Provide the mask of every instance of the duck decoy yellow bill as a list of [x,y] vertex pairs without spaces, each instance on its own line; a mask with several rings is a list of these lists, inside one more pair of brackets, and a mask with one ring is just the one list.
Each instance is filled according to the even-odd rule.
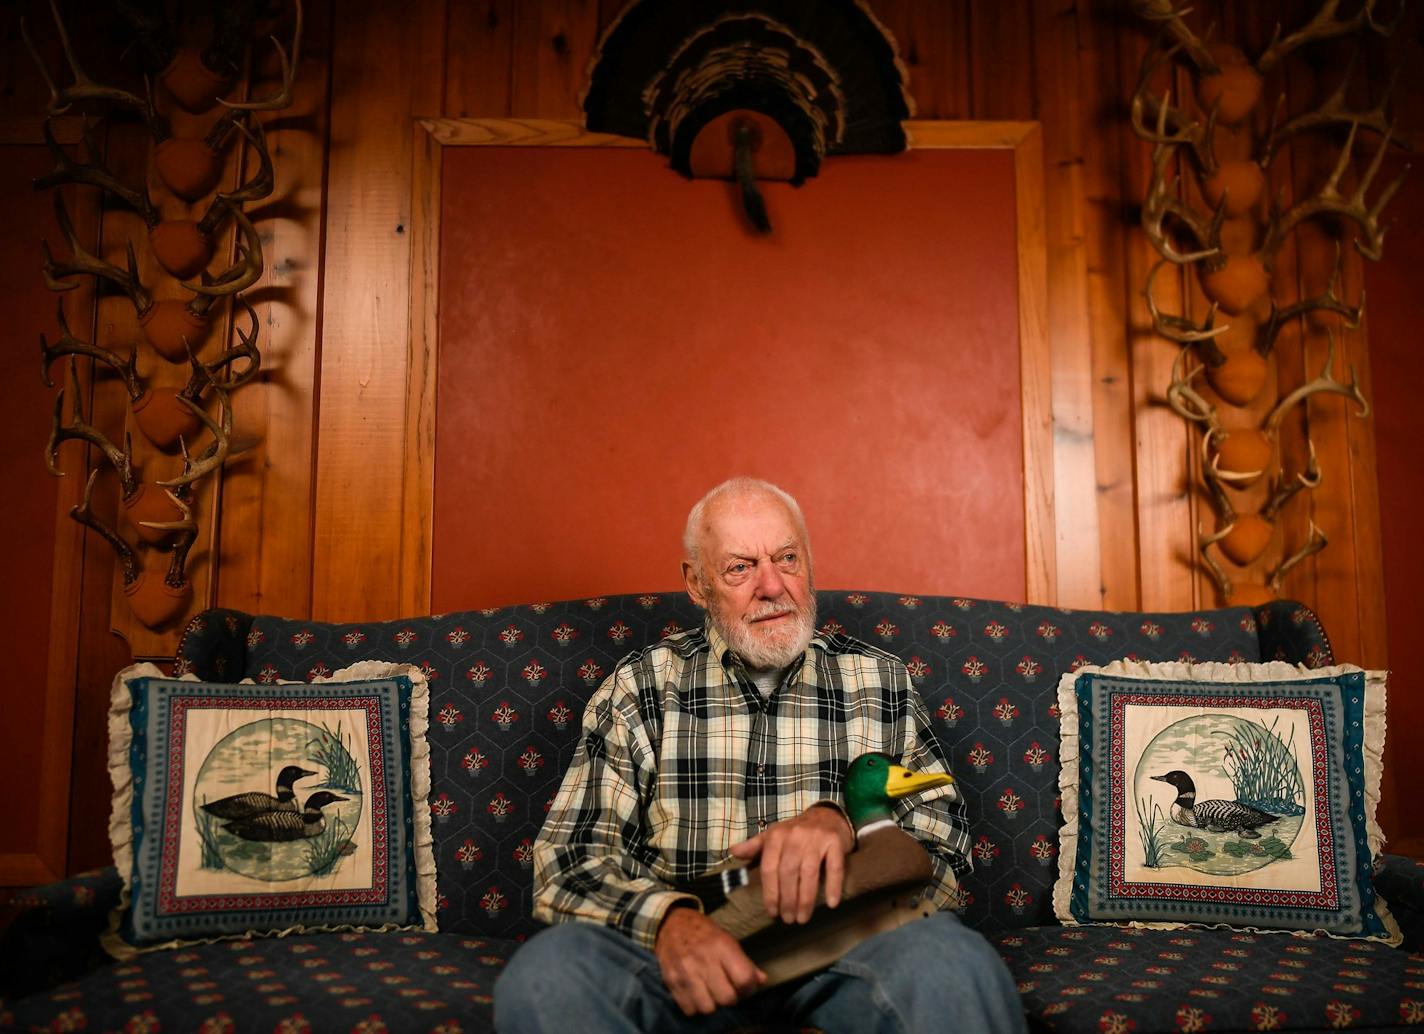
[[898,799],[929,788],[952,784],[955,778],[947,773],[914,772],[900,765],[891,765],[888,772],[885,791],[887,796],[893,799]]

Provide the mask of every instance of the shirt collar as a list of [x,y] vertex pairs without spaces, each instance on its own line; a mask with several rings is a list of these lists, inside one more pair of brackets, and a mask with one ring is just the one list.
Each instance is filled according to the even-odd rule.
[[[739,655],[733,652],[720,632],[713,623],[709,615],[704,620],[704,633],[707,639],[711,655],[729,674],[734,673],[740,674],[750,680],[750,673]],[[812,637],[806,651],[798,662],[793,662],[790,669],[799,673],[805,664],[810,661],[812,650],[825,650],[825,643],[820,632],[815,632]]]

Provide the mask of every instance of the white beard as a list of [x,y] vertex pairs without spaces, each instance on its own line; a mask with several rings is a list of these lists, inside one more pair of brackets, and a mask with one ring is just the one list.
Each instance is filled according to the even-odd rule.
[[734,619],[729,622],[723,620],[720,608],[715,607],[709,610],[711,622],[730,647],[750,669],[757,671],[779,671],[789,666],[804,653],[815,631],[816,602],[813,589],[805,609],[800,609],[789,603],[765,605],[748,616],[753,619],[781,613],[792,613],[792,622],[780,623],[772,629],[763,629],[753,620]]

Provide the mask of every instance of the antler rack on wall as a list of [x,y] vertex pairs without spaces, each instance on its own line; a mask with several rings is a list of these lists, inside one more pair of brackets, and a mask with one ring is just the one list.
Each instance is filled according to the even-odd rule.
[[[290,44],[271,37],[280,68],[281,83],[269,95],[245,102],[221,99],[239,77],[260,6],[249,2],[215,5],[210,24],[172,26],[155,14],[120,4],[135,34],[144,87],[138,92],[97,82],[80,64],[56,0],[50,2],[70,81],[52,75],[22,22],[23,37],[50,91],[44,134],[55,166],[34,187],[52,190],[63,254],[43,242],[43,277],[50,290],[67,293],[91,277],[96,288],[92,341],[75,333],[60,301],[55,343],[41,334],[43,382],[51,388],[54,361],[68,358],[67,386],[57,393],[45,463],[58,476],[58,450],[67,441],[85,442],[93,459],[81,501],[69,514],[113,548],[124,597],[138,622],[153,631],[170,627],[192,607],[193,586],[188,559],[198,537],[199,484],[217,474],[233,453],[233,393],[259,375],[259,315],[243,295],[265,271],[261,237],[242,206],[269,197],[275,186],[274,168],[259,114],[289,107],[302,39],[302,0],[294,0]],[[121,265],[102,257],[112,244],[87,246],[74,226],[65,194],[71,188],[96,189],[102,230],[137,218],[146,246],[141,260],[128,233]],[[126,176],[108,167],[98,138],[137,120],[147,134],[146,168]],[[84,360],[94,392],[111,382],[125,393],[121,428],[101,430],[93,398],[86,405],[79,363]],[[57,139],[50,122],[65,116],[82,116],[81,157],[69,154]],[[229,190],[217,189],[231,160],[242,167],[247,156],[228,157],[229,143],[241,139],[251,155],[248,177]],[[115,475],[117,506],[96,506],[95,495],[110,483],[105,471]],[[232,228],[231,259],[212,269],[224,245],[220,235]],[[210,29],[205,46],[183,46],[179,37]],[[103,296],[105,288],[127,299],[131,315]],[[231,343],[224,322],[216,318],[230,309]]]
[[[1310,517],[1305,542],[1286,554],[1280,518],[1287,505],[1317,489],[1324,478],[1306,419],[1300,469],[1290,469],[1281,439],[1288,420],[1311,397],[1333,394],[1352,400],[1361,419],[1371,412],[1353,365],[1345,382],[1334,374],[1338,337],[1360,326],[1365,298],[1347,302],[1342,289],[1345,236],[1364,259],[1379,260],[1386,231],[1379,216],[1402,182],[1403,174],[1381,187],[1378,174],[1390,146],[1402,146],[1389,111],[1389,90],[1370,108],[1351,106],[1352,86],[1370,38],[1388,37],[1398,20],[1382,21],[1372,0],[1342,15],[1339,0],[1326,0],[1300,29],[1276,32],[1254,61],[1234,45],[1198,35],[1187,22],[1188,9],[1164,0],[1135,0],[1136,13],[1161,27],[1145,55],[1129,111],[1133,131],[1153,148],[1150,180],[1142,206],[1142,226],[1159,259],[1147,276],[1144,290],[1154,332],[1180,348],[1165,395],[1172,410],[1199,429],[1202,485],[1215,513],[1216,527],[1199,535],[1199,553],[1225,604],[1258,605],[1279,595],[1285,574],[1327,545],[1327,535]],[[1283,62],[1301,48],[1354,37],[1352,54],[1330,96],[1307,110],[1289,113],[1284,89],[1267,122],[1260,105],[1268,85],[1280,79]],[[1267,196],[1274,159],[1309,134],[1338,148],[1332,168],[1307,196],[1288,204]],[[1282,251],[1306,224],[1335,237],[1334,258],[1323,292],[1283,305],[1276,298],[1291,296]],[[1296,324],[1327,333],[1327,354],[1319,374],[1271,403],[1277,342],[1283,330]],[[1192,271],[1206,311],[1198,320],[1160,309],[1153,290],[1158,273],[1167,265]],[[1169,83],[1184,72],[1192,82],[1175,100]],[[1324,271],[1304,269],[1311,256],[1298,256],[1306,278]]]

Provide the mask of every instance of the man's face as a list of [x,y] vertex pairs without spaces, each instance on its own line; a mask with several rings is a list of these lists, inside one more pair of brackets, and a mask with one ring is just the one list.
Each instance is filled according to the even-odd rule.
[[713,624],[734,651],[754,670],[777,670],[787,667],[803,653],[815,629],[815,600],[808,544],[787,507],[774,496],[757,492],[720,498],[708,506],[701,534],[700,571],[684,561],[683,572],[691,599],[707,610]]

